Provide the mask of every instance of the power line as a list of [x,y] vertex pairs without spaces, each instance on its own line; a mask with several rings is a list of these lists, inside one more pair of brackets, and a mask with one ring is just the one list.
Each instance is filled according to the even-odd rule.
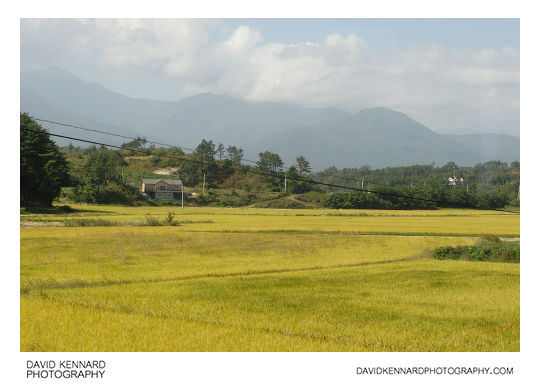
[[44,119],[38,118],[31,116],[32,119],[42,122],[44,122],[83,130],[112,136],[119,137],[125,139],[130,139],[135,140],[142,139],[146,143],[154,144],[164,146],[178,148],[183,150],[194,151],[194,149],[173,145],[152,141],[147,140],[140,137],[134,137],[102,131],[74,125]]
[[[371,191],[364,189],[316,181],[302,178],[287,176],[288,179],[294,181],[326,186],[328,187],[341,188],[361,192],[374,193],[374,194],[398,198],[403,198],[407,199],[439,204],[446,204],[450,203],[436,200],[405,195],[378,191]],[[38,133],[44,135],[79,141],[91,144],[114,148],[124,150],[125,148],[115,145],[99,142],[73,137],[30,129],[25,127],[21,127],[21,130]],[[285,173],[272,173],[254,170],[248,166],[244,166],[245,168],[233,167],[231,168],[258,175],[282,179],[285,175]],[[180,160],[200,164],[201,162],[197,160],[183,158],[179,156],[174,156],[163,154],[159,154],[158,157]],[[475,207],[466,205],[452,204],[461,208],[478,209]],[[511,211],[498,209],[491,209],[495,211],[501,211],[515,213]],[[136,149],[131,149],[141,153],[145,153],[144,150]]]
[[[197,151],[195,149],[174,145],[147,140],[140,137],[134,137],[125,135],[117,134],[79,126],[65,123],[48,120],[34,117],[35,116],[29,116],[33,119],[42,122],[59,125],[61,126],[79,129],[84,130],[89,132],[93,132],[108,135],[125,139],[129,139],[134,140],[142,139],[146,143],[163,146],[169,147],[176,148],[193,152]],[[241,159],[247,162],[257,163],[258,162],[243,158]]]
[[[377,194],[410,199],[414,199],[436,203],[437,201],[428,199],[408,196],[383,192],[370,191],[366,189],[351,187],[329,183],[315,181],[307,179],[291,177],[289,176],[289,180],[327,186],[328,187],[343,188],[363,192],[372,192]],[[124,148],[120,146],[73,137],[34,130],[22,127],[22,130],[34,132],[61,138],[79,141],[91,144],[114,148],[123,150]],[[271,173],[249,169],[241,169],[237,167],[232,167],[235,169],[249,172],[254,174],[277,178],[283,178],[286,173],[277,174],[279,173]],[[178,159],[189,162],[200,164],[201,162],[197,160],[182,158],[179,156],[174,156],[163,154],[159,154],[158,157],[173,159]],[[141,153],[145,153],[144,150],[136,149],[131,149]]]
[[[139,137],[134,137],[102,131],[65,123],[44,119],[31,116],[32,119],[42,122],[73,128],[84,130],[89,132],[93,132],[108,135],[125,139],[137,140],[138,139],[143,139]],[[357,182],[368,183],[368,184],[384,186],[386,184],[363,179],[362,180],[338,175],[334,175],[334,178],[338,178],[343,180],[347,180]],[[196,151],[195,149],[152,141],[144,139],[145,142],[148,143],[163,146],[177,148],[184,150],[191,151],[192,153]],[[241,161],[257,164],[259,162],[245,158],[241,158]]]

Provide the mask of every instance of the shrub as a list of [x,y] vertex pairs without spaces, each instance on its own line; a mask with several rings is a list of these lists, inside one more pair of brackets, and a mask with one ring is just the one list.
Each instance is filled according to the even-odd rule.
[[297,199],[303,202],[316,203],[321,203],[323,202],[326,195],[325,193],[311,191],[297,196]]
[[163,225],[170,226],[175,226],[179,224],[180,223],[176,220],[175,220],[172,212],[169,212],[166,218],[164,219],[163,224]]
[[305,208],[304,204],[299,202],[294,201],[290,199],[284,198],[280,198],[269,201],[267,201],[256,204],[255,207],[262,208],[285,208],[289,209],[298,208]]
[[81,227],[102,226],[116,226],[120,224],[115,221],[98,218],[75,218],[73,219],[68,219],[64,220],[64,225],[67,227]]
[[141,225],[152,226],[162,226],[163,224],[160,220],[154,217],[146,216],[144,220],[141,224]]
[[448,246],[435,249],[433,256],[435,259],[442,260],[448,259],[457,260],[480,261],[520,263],[520,246],[519,242],[502,242],[497,236],[489,235],[481,238],[475,245],[469,246],[460,246],[454,247]]

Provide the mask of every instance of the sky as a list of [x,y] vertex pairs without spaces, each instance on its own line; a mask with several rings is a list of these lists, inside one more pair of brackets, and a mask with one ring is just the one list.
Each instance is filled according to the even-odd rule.
[[21,70],[43,69],[52,66],[66,70],[87,81],[99,83],[114,91],[131,97],[160,100],[176,100],[203,92],[228,95],[250,101],[285,101],[309,107],[335,107],[351,112],[374,107],[387,107],[407,114],[433,130],[443,133],[501,133],[520,136],[520,19],[130,19],[21,19]]

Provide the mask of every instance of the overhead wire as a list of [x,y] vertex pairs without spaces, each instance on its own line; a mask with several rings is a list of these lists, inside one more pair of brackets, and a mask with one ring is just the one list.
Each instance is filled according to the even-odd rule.
[[[59,125],[61,126],[79,129],[81,130],[103,134],[121,138],[134,140],[143,139],[145,143],[175,148],[180,148],[178,149],[194,152],[196,151],[196,149],[174,145],[144,139],[139,136],[135,137],[108,132],[66,123],[49,120],[31,116],[29,116],[33,119],[42,122]],[[365,179],[357,179],[343,176],[339,175],[335,175],[332,177],[346,180],[353,181],[359,183],[365,183],[373,185],[378,185],[382,186],[387,184],[372,181]],[[257,164],[257,161],[252,160],[242,157],[241,161]]]
[[[241,168],[237,166],[231,168],[258,175],[281,179],[285,177],[290,180],[300,182],[329,187],[345,189],[356,191],[397,198],[402,198],[444,205],[450,203],[432,199],[410,196],[387,192],[369,190],[361,188],[316,181],[302,178],[288,176],[283,172],[278,173],[272,172],[273,173],[256,170],[246,165],[239,165],[245,168]],[[124,150],[125,148],[120,146],[68,136],[21,127],[21,130],[38,133],[40,134],[73,140],[96,145]],[[156,156],[159,157],[166,158],[201,164],[199,160],[183,158],[180,156],[175,156],[163,154],[160,154]],[[468,205],[453,204],[453,206],[457,206],[462,208],[477,209],[476,207]],[[140,153],[146,154],[145,150],[141,149],[130,149]],[[491,210],[515,213],[513,211],[497,209],[493,209]]]
[[[180,146],[149,140],[139,136],[135,137],[108,132],[89,128],[55,121],[29,116],[33,119],[42,122],[73,128],[84,130],[89,132],[93,132],[108,135],[125,139],[138,140],[142,140],[146,143],[163,146],[175,148],[188,151],[195,152],[196,149]],[[256,163],[258,162],[243,158],[241,159],[247,162]]]

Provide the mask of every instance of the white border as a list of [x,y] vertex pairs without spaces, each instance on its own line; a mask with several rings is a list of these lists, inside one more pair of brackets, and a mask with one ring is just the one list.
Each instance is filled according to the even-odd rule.
[[[3,55],[2,72],[2,132],[6,135],[2,155],[2,171],[5,178],[18,175],[18,169],[14,169],[14,159],[18,159],[18,148],[10,143],[18,143],[17,127],[19,104],[19,18],[24,17],[517,17],[521,18],[521,128],[522,145],[521,154],[522,172],[524,184],[521,193],[523,204],[521,303],[521,353],[164,353],[19,353],[19,249],[18,212],[15,194],[7,191],[3,195],[3,213],[9,212],[8,219],[3,220],[4,262],[2,285],[4,304],[2,327],[2,351],[10,354],[2,359],[2,379],[9,383],[36,383],[40,380],[24,381],[26,359],[105,359],[107,363],[106,379],[83,382],[112,384],[123,383],[277,383],[384,383],[398,381],[405,384],[431,383],[435,380],[439,383],[527,383],[540,376],[536,372],[538,341],[537,311],[538,273],[537,251],[532,243],[536,235],[533,219],[538,213],[533,204],[533,194],[540,190],[534,176],[535,166],[539,164],[534,147],[538,127],[538,102],[535,96],[539,85],[537,72],[539,68],[536,37],[540,35],[535,9],[524,1],[459,1],[447,2],[421,1],[383,1],[360,4],[351,9],[350,1],[340,0],[330,2],[314,1],[275,1],[262,3],[253,1],[201,2],[136,1],[114,2],[101,0],[83,3],[70,1],[36,1],[19,1],[4,11],[1,24]],[[373,376],[366,378],[355,374],[356,366],[379,366],[437,365],[496,366],[514,366],[514,376],[413,376]],[[78,383],[64,379],[62,383]]]

